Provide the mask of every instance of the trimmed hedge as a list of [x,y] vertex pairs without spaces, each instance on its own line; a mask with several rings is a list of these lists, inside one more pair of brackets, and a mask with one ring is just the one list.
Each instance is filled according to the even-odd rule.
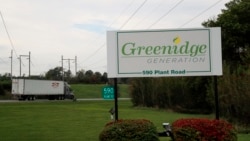
[[223,120],[218,120],[200,119],[196,119],[190,118],[192,119],[180,119],[176,121],[172,124],[173,129],[173,133],[176,141],[188,141],[186,140],[193,141],[237,141],[237,134],[235,128],[229,123]]
[[112,122],[107,123],[105,126],[105,127],[99,136],[99,141],[159,141],[158,134],[156,128],[152,122],[148,120],[142,119],[132,120],[126,119],[128,120],[120,120]]

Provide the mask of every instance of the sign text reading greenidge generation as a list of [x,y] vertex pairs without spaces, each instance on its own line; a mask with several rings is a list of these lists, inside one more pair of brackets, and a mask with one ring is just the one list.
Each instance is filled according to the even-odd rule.
[[198,55],[202,55],[206,53],[207,49],[207,45],[203,44],[196,44],[190,45],[189,41],[186,41],[185,44],[182,44],[178,46],[178,41],[175,41],[178,39],[174,40],[176,43],[175,45],[171,45],[153,46],[142,46],[144,45],[137,46],[136,43],[133,43],[131,42],[123,44],[122,49],[122,54],[125,56],[131,56],[150,55],[158,55],[156,56],[163,55],[187,55],[193,57],[197,56]]
[[[134,42],[128,42],[124,43],[121,47],[121,51],[122,57],[147,57],[147,59],[146,60],[148,64],[165,63],[196,63],[200,63],[205,62],[206,58],[205,56],[208,51],[208,45],[204,44],[193,44],[189,41],[185,41],[181,44],[181,37],[177,37],[173,39],[173,43],[172,43],[168,45],[139,45]],[[160,75],[161,74],[185,74],[187,70],[183,69],[185,70],[144,70],[141,72],[145,75],[156,74]]]

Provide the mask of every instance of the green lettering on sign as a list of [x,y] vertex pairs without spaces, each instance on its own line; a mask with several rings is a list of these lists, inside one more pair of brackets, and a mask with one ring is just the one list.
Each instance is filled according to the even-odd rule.
[[114,99],[114,88],[111,86],[107,86],[103,87],[102,91],[102,95],[103,99]]

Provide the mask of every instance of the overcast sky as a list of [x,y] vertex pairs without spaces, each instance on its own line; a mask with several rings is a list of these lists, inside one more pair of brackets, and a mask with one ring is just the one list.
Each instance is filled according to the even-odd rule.
[[[20,70],[20,62],[18,58],[21,55],[29,55],[31,52],[31,75],[44,75],[48,70],[62,65],[62,55],[64,59],[72,59],[69,64],[68,60],[63,60],[64,68],[66,71],[70,68],[73,74],[75,73],[75,58],[77,55],[77,71],[82,70],[87,70],[98,71],[102,73],[107,71],[106,30],[136,30],[159,29],[184,28],[200,28],[202,22],[215,17],[221,13],[221,9],[225,9],[225,4],[230,0],[0,0],[0,9],[1,13],[0,22],[0,74],[10,73],[11,69],[11,50],[13,50],[13,76],[19,76]],[[29,64],[26,56],[21,56],[21,74],[29,75]]]

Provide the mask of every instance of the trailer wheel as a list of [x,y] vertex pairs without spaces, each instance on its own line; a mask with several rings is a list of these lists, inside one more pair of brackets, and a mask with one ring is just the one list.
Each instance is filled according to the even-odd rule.
[[47,98],[50,100],[55,100],[55,96],[53,95],[51,95]]
[[21,101],[23,101],[24,100],[23,96],[18,96],[18,100]]
[[21,97],[22,98],[20,99],[25,101],[27,98],[27,96],[26,95],[22,95]]

